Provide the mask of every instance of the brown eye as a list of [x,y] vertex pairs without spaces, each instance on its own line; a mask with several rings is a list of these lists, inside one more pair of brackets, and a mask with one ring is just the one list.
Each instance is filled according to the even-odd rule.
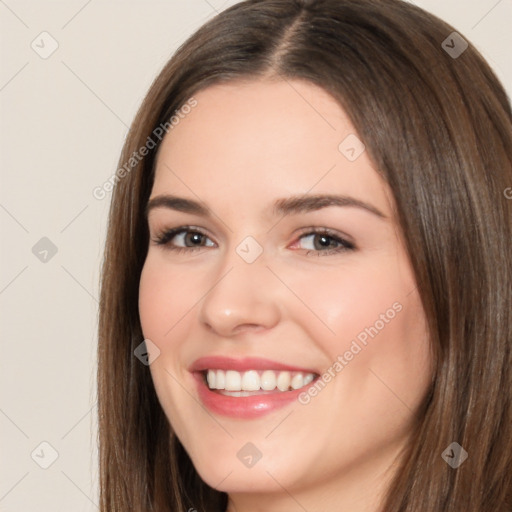
[[328,254],[336,253],[348,250],[354,250],[355,248],[354,244],[331,232],[323,230],[310,231],[300,236],[299,240],[306,241],[301,248],[307,250],[309,255],[310,252],[322,253],[323,255]]
[[213,246],[215,245],[207,236],[207,235],[196,229],[192,229],[187,227],[181,227],[174,229],[165,231],[154,239],[154,242],[158,245],[164,245],[170,249],[181,250],[186,250],[188,249],[193,250],[196,248]]

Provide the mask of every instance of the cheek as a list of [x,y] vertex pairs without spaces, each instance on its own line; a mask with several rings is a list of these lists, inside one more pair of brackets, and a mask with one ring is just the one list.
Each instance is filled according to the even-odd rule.
[[149,253],[142,271],[139,288],[139,315],[144,338],[152,341],[158,348],[160,352],[150,366],[151,375],[158,398],[169,420],[182,441],[188,441],[188,432],[186,422],[180,411],[190,408],[190,395],[184,391],[183,382],[189,387],[193,384],[186,380],[184,366],[181,362],[183,354],[182,346],[189,337],[189,320],[193,314],[192,308],[202,296],[200,289],[203,278],[195,277],[196,273],[179,271],[179,267],[170,270],[161,256]]
[[173,311],[172,297],[168,294],[170,282],[166,275],[158,271],[156,266],[152,264],[151,258],[149,255],[142,270],[139,288],[139,312],[142,329],[145,338],[153,339],[160,339],[165,332],[168,319],[169,323],[167,329],[171,327],[169,313]]
[[302,312],[303,324],[310,333],[311,339],[319,340],[327,353],[333,356],[349,348],[351,340],[358,339],[363,345],[377,332],[390,331],[404,320],[404,313],[412,308],[406,306],[410,301],[415,286],[412,275],[400,271],[392,261],[378,266],[364,265],[347,267],[343,266],[310,270],[306,272],[297,272],[290,278],[294,291],[311,313],[306,315]]
[[142,329],[145,337],[154,340],[160,345],[167,340],[176,339],[176,336],[171,336],[171,332],[175,335],[175,330],[191,309],[202,297],[201,289],[205,287],[204,280],[200,272],[183,272],[177,267],[171,270],[160,255],[156,255],[149,252],[141,274],[139,290],[139,312]]
[[331,378],[326,374],[327,382],[336,381],[332,389],[340,403],[349,403],[364,416],[368,411],[389,403],[392,410],[403,412],[404,403],[412,409],[419,401],[428,386],[431,373],[431,358],[425,318],[412,273],[408,267],[396,259],[387,261],[378,266],[366,265],[351,269],[336,268],[327,272],[323,268],[315,279],[314,273],[297,273],[293,283],[294,290],[316,315],[309,314],[300,322],[310,339],[314,340],[326,356],[326,371],[330,369]]

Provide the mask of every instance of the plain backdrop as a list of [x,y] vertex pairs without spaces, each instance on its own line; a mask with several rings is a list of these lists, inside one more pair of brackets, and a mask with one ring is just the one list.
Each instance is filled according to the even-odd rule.
[[[91,192],[114,173],[127,128],[153,79],[178,46],[201,24],[236,1],[204,0],[91,0],[43,1],[0,0],[1,50],[0,92],[1,158],[0,216],[2,247],[0,269],[1,353],[0,362],[0,509],[4,512],[77,512],[98,510],[97,469],[96,373],[97,318],[99,273],[110,195],[98,201]],[[482,52],[512,95],[512,30],[512,0],[415,0],[418,5],[448,21]]]

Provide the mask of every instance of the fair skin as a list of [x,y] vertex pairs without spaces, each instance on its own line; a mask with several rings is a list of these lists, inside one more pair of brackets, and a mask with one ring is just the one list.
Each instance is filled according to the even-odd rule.
[[[394,215],[392,194],[373,167],[366,150],[352,162],[337,148],[348,135],[357,133],[336,101],[317,86],[297,80],[240,82],[209,87],[195,95],[198,105],[166,135],[160,148],[150,200],[170,194],[199,202],[210,210],[210,216],[176,210],[162,204],[149,209],[148,224],[151,239],[140,282],[139,310],[144,336],[156,345],[161,353],[149,367],[161,405],[203,481],[229,495],[228,512],[345,510],[352,512],[376,512],[396,465],[395,459],[406,442],[413,414],[431,382],[431,359],[425,320],[414,277]],[[189,366],[199,357],[209,356],[258,357],[322,373],[331,368],[331,380],[305,404],[297,400],[253,419],[216,413],[203,404]],[[333,205],[315,210],[275,213],[272,208],[277,199],[306,195],[344,195],[369,205],[374,211],[355,205]],[[332,367],[362,332],[374,325],[374,334],[337,373]],[[263,252],[250,264],[235,250],[248,235],[255,239]],[[236,455],[249,442],[258,448],[262,458],[249,468]],[[178,234],[159,245],[155,240],[166,230],[190,225],[204,235]],[[333,239],[312,234],[311,228],[331,230],[329,235],[350,241],[350,249]],[[379,321],[395,305],[396,312]]]

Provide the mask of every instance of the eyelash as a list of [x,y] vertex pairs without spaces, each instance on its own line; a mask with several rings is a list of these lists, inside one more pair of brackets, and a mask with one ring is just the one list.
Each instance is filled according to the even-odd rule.
[[[333,231],[327,228],[309,228],[309,230],[304,232],[299,236],[298,240],[304,237],[314,235],[322,235],[333,240],[339,244],[339,247],[323,250],[306,250],[306,256],[314,252],[317,256],[338,254],[342,252],[355,250],[356,248],[354,244],[342,238]],[[190,226],[181,226],[170,230],[165,230],[153,238],[153,242],[157,245],[164,246],[168,249],[178,253],[194,251],[204,248],[206,246],[188,247],[171,246],[170,241],[177,235],[183,233],[190,233],[199,234],[207,238],[210,237],[200,229]]]

